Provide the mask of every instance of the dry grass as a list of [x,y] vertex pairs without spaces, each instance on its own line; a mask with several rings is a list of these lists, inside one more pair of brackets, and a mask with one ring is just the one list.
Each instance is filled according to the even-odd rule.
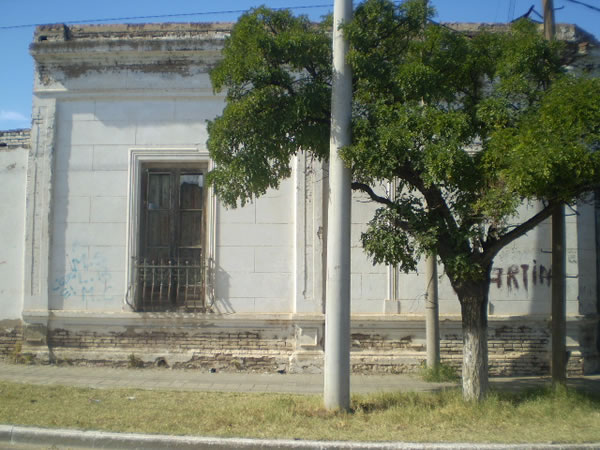
[[319,396],[134,390],[130,389],[91,389],[56,386],[42,386],[0,382],[0,423],[20,425],[128,432],[233,437],[290,438],[336,440],[438,442],[491,442],[508,443],[529,442],[562,442],[576,443],[600,441],[600,398],[574,391],[554,392],[548,388],[516,394],[494,393],[482,404],[464,403],[458,390],[435,393],[388,393],[354,396],[352,413],[332,413],[324,410]]

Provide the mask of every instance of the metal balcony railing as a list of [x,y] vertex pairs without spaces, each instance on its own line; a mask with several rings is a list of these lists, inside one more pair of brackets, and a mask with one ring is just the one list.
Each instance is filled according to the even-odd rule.
[[199,261],[193,261],[174,259],[157,261],[144,258],[134,260],[135,278],[135,310],[140,311],[195,311],[206,312],[205,297],[205,271],[202,257]]

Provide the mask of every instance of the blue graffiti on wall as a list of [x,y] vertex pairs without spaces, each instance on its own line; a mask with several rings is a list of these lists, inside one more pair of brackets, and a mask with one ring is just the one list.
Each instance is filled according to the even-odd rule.
[[110,283],[111,279],[111,274],[109,271],[105,256],[98,252],[88,256],[88,248],[74,242],[71,252],[67,254],[69,261],[69,267],[65,268],[65,275],[55,279],[52,289],[64,298],[76,296],[81,296],[83,300],[110,300],[113,298],[108,294],[112,287]]

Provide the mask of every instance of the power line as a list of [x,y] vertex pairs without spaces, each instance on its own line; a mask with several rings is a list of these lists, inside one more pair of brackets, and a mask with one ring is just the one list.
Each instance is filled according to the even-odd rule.
[[[176,14],[170,14],[143,16],[120,17],[114,18],[90,19],[64,21],[58,23],[62,24],[79,24],[104,22],[151,19],[164,18],[187,17],[194,16],[211,15],[240,14],[245,13],[251,9],[243,9],[241,10],[215,11],[207,12],[186,13]],[[284,10],[288,9],[292,10],[305,9],[332,8],[332,3],[326,4],[288,7],[270,8],[274,10]],[[52,25],[52,23],[38,23],[34,24],[26,24],[6,26],[0,26],[0,30],[24,28],[34,27],[46,25]]]
[[600,12],[600,8],[596,6],[591,5],[577,0],[566,0],[566,1],[584,6],[595,11]]
[[516,0],[509,0],[508,12],[507,17],[507,21],[510,22],[511,22],[514,16],[515,6]]

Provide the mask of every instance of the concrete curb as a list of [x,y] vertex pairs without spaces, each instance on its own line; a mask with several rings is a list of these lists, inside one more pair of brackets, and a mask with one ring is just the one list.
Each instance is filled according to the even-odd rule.
[[0,425],[0,442],[21,445],[71,446],[93,448],[120,449],[208,449],[212,450],[227,449],[319,449],[323,450],[366,449],[388,450],[397,449],[407,450],[438,449],[479,449],[483,450],[510,449],[516,450],[535,449],[600,449],[600,443],[580,444],[493,444],[453,443],[361,442],[292,440],[247,439],[241,438],[213,438],[189,436],[177,436],[71,430],[65,429],[50,429],[4,425]]

